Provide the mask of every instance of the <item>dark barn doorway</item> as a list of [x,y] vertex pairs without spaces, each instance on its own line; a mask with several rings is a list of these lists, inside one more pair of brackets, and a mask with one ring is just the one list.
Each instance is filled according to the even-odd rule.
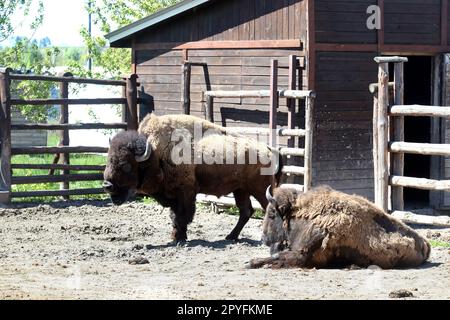
[[[408,63],[405,63],[405,105],[411,104],[432,105],[432,70],[433,58],[428,56],[410,56]],[[405,142],[431,143],[431,117],[405,117]],[[431,157],[422,155],[405,154],[405,170],[404,175],[409,177],[430,178]],[[430,192],[426,190],[422,190],[407,188],[404,189],[404,199],[406,209],[418,209],[430,206]]]

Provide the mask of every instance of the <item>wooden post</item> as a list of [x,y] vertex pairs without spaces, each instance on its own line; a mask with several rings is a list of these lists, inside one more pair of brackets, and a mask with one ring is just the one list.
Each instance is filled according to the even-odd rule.
[[269,137],[270,143],[269,141],[271,147],[276,148],[277,146],[277,114],[279,101],[278,82],[278,60],[271,60],[270,84],[270,96],[269,129]]
[[[397,62],[394,66],[394,79],[395,84],[394,89],[394,105],[404,105],[404,62]],[[391,187],[392,193],[392,210],[404,211],[404,204],[403,187],[393,186]],[[393,141],[400,142],[404,142],[404,116],[397,116],[393,118],[393,136],[392,134]],[[395,153],[391,154],[392,162],[392,175],[399,176],[403,176],[404,172],[404,153]]]
[[128,115],[127,120],[127,130],[138,130],[138,115],[137,100],[138,96],[137,87],[137,80],[138,76],[136,74],[132,74],[126,80],[126,94],[128,111],[127,114]]
[[184,114],[188,115],[190,114],[191,100],[190,92],[191,90],[191,71],[192,67],[190,63],[186,61],[185,61],[182,66],[182,92],[181,96],[182,108]]
[[313,151],[312,145],[314,130],[314,98],[308,97],[305,104],[305,129],[306,133],[305,138],[305,145],[304,166],[305,170],[304,179],[304,193],[311,189],[312,183],[312,155]]
[[379,161],[378,159],[379,155],[378,146],[378,122],[377,124],[378,116],[378,90],[374,92],[373,116],[373,132],[372,137],[373,151],[373,155],[374,177],[374,193],[375,197],[373,198],[376,198],[380,191],[379,186],[378,180],[376,178],[378,174],[378,165]]
[[379,65],[379,72],[378,79],[379,83],[378,94],[377,121],[377,149],[378,155],[377,172],[375,178],[378,185],[378,189],[375,195],[375,203],[386,212],[388,211],[389,189],[389,162],[388,158],[389,120],[388,116],[389,96],[389,66],[388,62],[381,62]]
[[[122,105],[122,111],[121,113],[122,117],[122,121],[123,123],[127,123],[128,117],[128,110],[127,103],[126,103]],[[127,88],[128,87],[124,86],[122,88],[122,98],[127,99]]]
[[12,179],[11,160],[11,106],[10,83],[10,75],[11,69],[8,68],[0,70],[0,97],[1,101],[0,114],[0,137],[1,141],[0,166],[0,203],[9,203],[11,199],[11,183]]
[[[288,90],[296,90],[297,76],[296,78],[297,72],[297,57],[294,55],[289,55],[289,77]],[[295,117],[296,103],[296,99],[287,99],[288,115],[288,129],[295,129]],[[295,144],[295,137],[290,137],[288,141],[288,147],[294,148]]]
[[[59,124],[69,124],[69,106],[66,104],[62,104],[61,108]],[[69,129],[64,129],[59,131],[60,139],[59,146],[70,146]],[[60,94],[62,99],[69,99],[69,83],[65,81],[60,83]],[[66,165],[70,164],[70,153],[61,153],[61,160],[62,164]],[[65,181],[60,183],[60,190],[69,190],[70,186],[69,181]],[[61,76],[66,77],[73,77],[73,74],[69,73],[65,73]],[[70,174],[70,170],[63,170],[63,175],[67,175]],[[70,196],[66,195],[62,197],[66,200],[70,200]]]
[[214,97],[209,95],[206,98],[206,109],[205,111],[206,115],[206,119],[211,122],[214,122]]

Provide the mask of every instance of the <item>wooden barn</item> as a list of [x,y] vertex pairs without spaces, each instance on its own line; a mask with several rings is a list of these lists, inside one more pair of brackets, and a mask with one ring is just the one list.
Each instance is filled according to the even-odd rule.
[[[374,198],[374,183],[372,141],[373,96],[369,91],[369,84],[377,82],[378,64],[373,61],[376,56],[402,55],[410,59],[405,65],[405,104],[449,105],[450,70],[448,70],[449,58],[445,53],[450,52],[449,11],[448,0],[214,0],[187,0],[106,35],[112,47],[132,48],[132,69],[139,77],[140,95],[149,111],[159,114],[181,113],[187,111],[201,117],[205,116],[203,92],[207,90],[257,90],[269,88],[270,59],[278,59],[280,64],[279,75],[280,87],[289,87],[289,79],[286,67],[290,55],[298,56],[299,81],[296,87],[317,91],[314,113],[313,185],[326,184],[343,191]],[[229,98],[216,100],[214,108],[214,121],[226,126],[268,126],[268,98]],[[405,141],[444,143],[450,138],[445,120],[431,118],[405,117]],[[450,160],[437,156],[405,155],[405,175],[424,178],[443,179],[450,177]],[[430,207],[438,209],[450,208],[450,194],[445,192],[404,189],[406,207]],[[187,83],[183,72],[188,62],[191,69],[189,97],[181,95]],[[280,104],[278,121],[281,126],[287,123],[287,104]],[[300,105],[294,122],[301,124],[303,117]]]

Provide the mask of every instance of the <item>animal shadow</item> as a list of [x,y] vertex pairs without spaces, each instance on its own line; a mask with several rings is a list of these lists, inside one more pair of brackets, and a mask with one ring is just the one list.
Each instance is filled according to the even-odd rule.
[[197,247],[201,247],[213,249],[223,249],[231,245],[238,243],[243,243],[253,247],[260,246],[262,242],[258,240],[255,240],[247,238],[242,238],[236,241],[230,240],[221,240],[211,241],[199,239],[195,239],[187,241],[183,243],[176,243],[172,241],[166,244],[160,245],[146,245],[147,250],[155,250],[168,248],[180,246],[181,247],[186,247],[190,248]]

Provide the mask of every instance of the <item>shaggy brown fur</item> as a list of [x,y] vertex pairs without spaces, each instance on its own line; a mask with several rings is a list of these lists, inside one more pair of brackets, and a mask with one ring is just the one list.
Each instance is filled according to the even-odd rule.
[[[271,182],[271,176],[261,174],[261,168],[268,166],[259,162],[255,164],[202,164],[174,164],[171,157],[172,150],[177,143],[170,140],[174,129],[183,129],[194,135],[194,122],[200,123],[203,132],[209,129],[214,129],[216,133],[205,137],[199,141],[194,143],[203,156],[212,156],[225,146],[227,150],[232,150],[234,159],[233,163],[237,163],[236,158],[243,153],[247,154],[251,151],[265,154],[271,157],[271,152],[267,146],[250,139],[237,136],[224,136],[225,129],[202,119],[191,116],[179,115],[158,117],[153,115],[145,118],[141,124],[138,133],[120,133],[112,140],[105,177],[105,181],[114,185],[111,195],[113,202],[119,204],[124,202],[130,193],[135,192],[153,197],[164,206],[171,208],[171,214],[173,225],[172,237],[178,241],[186,240],[187,225],[192,221],[195,211],[196,194],[201,193],[221,196],[233,193],[240,212],[239,222],[226,239],[237,239],[240,232],[254,211],[251,205],[250,196],[254,196],[264,208],[268,205],[265,196],[265,190]],[[133,146],[140,145],[148,140],[153,150],[150,159],[142,163],[137,163],[133,157],[145,152]],[[130,163],[133,172],[123,173],[123,163]]]
[[268,259],[255,259],[251,261],[250,266],[255,268],[267,264],[273,267],[334,267],[354,264],[363,267],[371,265],[377,265],[384,269],[391,268],[414,267],[420,265],[428,259],[430,252],[430,244],[412,229],[387,214],[366,199],[359,196],[345,194],[326,187],[320,187],[296,197],[293,190],[279,188],[274,191],[274,199],[268,206],[264,223],[264,242],[275,250],[282,241],[288,242],[289,250],[283,251]]

